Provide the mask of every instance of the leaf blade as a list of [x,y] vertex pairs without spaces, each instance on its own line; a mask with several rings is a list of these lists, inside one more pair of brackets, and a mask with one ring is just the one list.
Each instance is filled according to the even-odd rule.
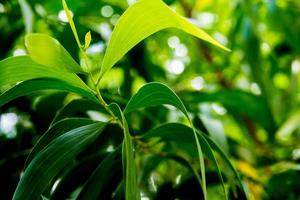
[[98,135],[105,127],[106,123],[99,122],[97,123],[80,127],[72,130],[62,135],[54,140],[42,151],[41,151],[29,165],[25,171],[18,185],[13,197],[13,200],[19,200],[34,199],[38,199],[41,194],[51,179],[71,160],[86,146],[94,140]]
[[199,38],[209,42],[223,49],[228,50],[227,48],[223,46],[215,40],[202,30],[198,28],[190,22],[172,10],[164,3],[160,0],[140,0],[128,8],[122,16],[121,16],[114,29],[110,40],[103,60],[101,69],[99,77],[101,78],[104,74],[107,71],[120,59],[134,46],[141,41],[154,33],[167,28],[176,28],[184,31]]
[[122,157],[126,159],[125,160],[126,165],[125,170],[125,199],[128,200],[136,200],[140,199],[140,195],[138,190],[137,181],[136,168],[134,160],[134,149],[131,137],[126,119],[120,108],[116,103],[113,103],[109,105],[109,107],[112,111],[119,119],[121,121],[122,121],[124,133],[123,148],[123,153],[125,153],[126,154]]
[[37,91],[44,90],[60,90],[74,93],[86,98],[92,101],[97,102],[96,98],[92,93],[77,87],[71,85],[63,81],[58,80],[54,79],[34,79],[32,80],[28,80],[20,83],[1,94],[0,95],[0,106],[4,105],[10,101],[15,99],[19,97],[27,95]]
[[26,35],[25,40],[25,45],[29,53],[31,58],[36,62],[38,63],[46,66],[60,68],[70,72],[77,73],[82,73],[84,72],[80,66],[72,57],[62,45],[55,39],[45,34],[37,33],[34,33]]
[[18,56],[16,57],[10,57],[1,61],[0,62],[0,73],[2,78],[0,80],[0,87],[7,85],[12,85],[17,83],[21,81],[24,81],[32,79],[43,78],[53,78],[58,79],[85,90],[91,92],[87,85],[76,75],[72,73],[56,68],[52,68],[39,64],[35,62],[28,56]]

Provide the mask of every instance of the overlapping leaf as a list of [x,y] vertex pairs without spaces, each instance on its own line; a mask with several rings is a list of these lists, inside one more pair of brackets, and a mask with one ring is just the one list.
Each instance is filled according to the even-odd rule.
[[[192,127],[192,124],[186,109],[184,105],[180,99],[172,89],[161,83],[153,82],[144,85],[129,101],[127,105],[124,110],[125,114],[134,110],[147,107],[160,105],[165,104],[171,105],[183,112],[183,113],[189,121]],[[197,138],[197,135],[194,129],[194,135],[196,142],[199,160],[199,162],[202,178],[202,183],[204,198],[207,199],[206,182],[205,173],[205,169],[204,160],[201,147]]]
[[57,40],[45,34],[37,33],[32,33],[34,34],[30,34],[26,35],[25,40],[25,44],[31,58],[36,62],[43,65],[51,67],[63,69],[67,71],[75,73],[84,71],[81,68],[67,51]]
[[32,80],[29,80],[22,82],[11,88],[2,94],[0,96],[0,106],[1,106],[12,100],[17,98],[21,96],[27,95],[37,91],[44,90],[60,90],[74,93],[86,98],[92,101],[97,102],[97,100],[95,96],[90,92],[81,88],[77,87],[74,86],[64,81],[61,81],[57,79],[36,79]]
[[106,125],[106,123],[98,122],[93,124],[80,127],[72,130],[62,135],[55,139],[34,158],[26,169],[24,173],[21,178],[13,197],[13,200],[20,200],[39,199],[41,194],[47,186],[50,180],[64,167],[81,151],[89,144],[96,139],[96,138],[102,131]]
[[54,78],[63,81],[87,91],[91,91],[86,85],[79,77],[72,73],[67,72],[64,70],[58,68],[48,67],[44,65],[39,64],[35,62],[28,56],[19,56],[17,57],[10,57],[1,61],[0,62],[0,72],[1,76],[0,83],[0,87],[7,85],[12,85],[17,83],[21,81],[24,81],[32,79],[43,78]]
[[123,151],[123,164],[125,164],[125,199],[128,200],[136,200],[140,199],[140,195],[137,184],[137,179],[136,168],[134,158],[134,148],[132,140],[129,131],[128,125],[126,120],[120,108],[117,104],[113,103],[109,105],[109,107],[122,123],[124,132]]

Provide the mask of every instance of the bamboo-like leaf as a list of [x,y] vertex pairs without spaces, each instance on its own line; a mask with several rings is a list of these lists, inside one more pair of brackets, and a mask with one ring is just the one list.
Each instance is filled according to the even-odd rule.
[[172,89],[165,85],[161,83],[153,82],[145,84],[143,87],[142,86],[139,90],[129,101],[124,111],[125,114],[131,112],[135,110],[152,106],[156,106],[160,105],[165,104],[171,105],[179,109],[188,119],[188,114],[186,109],[184,105],[178,96],[172,90]]
[[123,156],[124,160],[123,161],[125,165],[125,174],[124,172],[125,178],[125,199],[128,200],[136,200],[140,199],[140,194],[138,189],[137,182],[136,168],[134,158],[134,148],[130,134],[127,122],[120,108],[117,104],[113,103],[109,105],[109,107],[114,114],[118,117],[120,121],[122,121],[124,133],[123,148]]
[[81,68],[63,46],[55,39],[45,34],[37,33],[32,33],[34,34],[30,34],[26,35],[25,40],[25,44],[30,56],[34,61],[38,63],[46,66],[59,68],[71,72],[76,73],[81,72],[82,74],[83,70]]
[[112,188],[115,189],[115,188],[119,183],[122,179],[122,167],[121,152],[121,148],[117,148],[116,150],[105,158],[95,170],[83,187],[77,199],[77,200],[94,199],[106,199],[110,198],[107,193],[113,192],[114,191],[107,192],[108,188]]
[[0,83],[0,87],[7,85],[12,85],[17,83],[21,81],[24,81],[32,79],[43,78],[53,78],[61,80],[66,82],[74,86],[81,88],[86,91],[91,92],[85,83],[76,75],[57,68],[47,67],[43,65],[39,64],[35,62],[28,56],[20,56],[16,57],[10,57],[1,61],[0,62],[0,72],[1,76]]
[[94,141],[97,137],[103,130],[107,123],[98,122],[93,124],[85,126],[80,127],[72,130],[62,135],[55,139],[44,149],[35,157],[26,169],[24,173],[21,178],[13,197],[13,200],[25,200],[38,199],[44,190],[51,179],[64,167],[81,151],[89,144]]
[[163,1],[159,0],[140,0],[127,9],[123,15],[121,16],[114,29],[105,54],[102,65],[100,75],[100,79],[106,71],[107,71],[133,47],[141,41],[154,33],[167,28],[176,28],[184,31],[198,38],[202,39],[211,43],[223,49],[229,50],[223,46],[211,37],[205,32],[194,25],[186,19],[175,12],[166,5]]
[[92,93],[82,89],[74,86],[66,82],[55,79],[32,79],[34,80],[29,80],[22,82],[11,88],[7,91],[0,95],[0,106],[1,106],[16,98],[30,94],[37,91],[44,90],[48,90],[50,89],[66,91],[74,93],[86,98],[92,101],[97,102],[96,96],[92,94]]
[[67,132],[79,127],[94,123],[94,121],[90,119],[80,118],[66,118],[56,123],[49,128],[43,135],[35,145],[34,147],[28,156],[25,163],[25,169],[29,164],[35,157],[41,151],[52,141],[56,138]]
[[[124,113],[127,113],[137,109],[165,104],[171,105],[182,111],[183,113],[189,121],[192,127],[193,125],[189,117],[186,109],[184,105],[180,99],[172,89],[161,83],[153,82],[144,85],[129,101],[127,105],[124,110]],[[206,184],[205,171],[205,167],[204,160],[201,147],[197,138],[197,135],[193,127],[195,140],[197,147],[199,162],[202,178],[202,186],[205,200],[207,197]]]

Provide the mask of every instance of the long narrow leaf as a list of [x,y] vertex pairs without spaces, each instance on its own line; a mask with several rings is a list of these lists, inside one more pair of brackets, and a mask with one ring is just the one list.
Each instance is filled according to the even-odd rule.
[[[184,105],[180,99],[172,89],[161,83],[153,82],[144,85],[129,101],[127,105],[124,110],[124,113],[127,113],[137,109],[165,104],[171,105],[175,107],[181,111],[186,117],[189,121],[192,127],[193,125],[189,117],[186,109]],[[197,135],[194,128],[193,128],[194,132],[193,131],[198,152],[199,162],[202,178],[202,183],[201,183],[203,188],[204,198],[207,199],[206,181],[205,174],[205,167],[203,155],[201,147],[197,138]]]
[[136,200],[140,199],[140,194],[138,189],[137,182],[136,168],[134,158],[134,149],[127,122],[120,108],[117,104],[113,103],[109,105],[110,108],[118,118],[122,121],[124,133],[123,150],[123,154],[124,154],[123,158],[125,158],[123,162],[125,162],[125,199],[128,200]]
[[121,16],[114,29],[105,54],[100,74],[100,77],[107,71],[133,47],[141,41],[154,33],[167,28],[176,28],[184,31],[198,38],[202,39],[211,43],[223,49],[229,50],[223,46],[211,37],[205,32],[194,25],[186,19],[175,12],[166,5],[163,1],[159,0],[140,0],[127,9],[123,15]]
[[34,147],[28,156],[25,163],[25,168],[28,166],[31,161],[35,158],[37,154],[41,151],[52,141],[56,138],[67,132],[79,127],[94,123],[94,121],[90,119],[80,118],[67,118],[65,119],[60,121],[56,123],[47,130],[35,145]]
[[24,173],[21,178],[13,197],[13,200],[25,200],[38,199],[52,178],[64,167],[81,151],[89,144],[97,138],[98,134],[102,132],[107,123],[98,122],[98,123],[80,127],[72,130],[62,135],[54,140],[43,150],[35,157],[26,169]]
[[66,82],[55,79],[36,79],[32,80],[29,80],[22,82],[11,88],[2,94],[0,96],[0,106],[4,105],[10,101],[15,99],[19,97],[27,95],[37,91],[44,90],[59,90],[71,92],[79,95],[95,102],[97,102],[96,98],[92,93],[87,91],[83,89],[72,85]]
[[28,56],[18,56],[16,57],[10,57],[1,61],[0,62],[0,72],[1,76],[0,81],[0,87],[7,85],[12,85],[22,81],[33,79],[42,78],[53,78],[61,80],[66,82],[72,85],[83,89],[87,91],[91,91],[82,80],[76,75],[57,68],[53,68],[42,65],[35,62]]

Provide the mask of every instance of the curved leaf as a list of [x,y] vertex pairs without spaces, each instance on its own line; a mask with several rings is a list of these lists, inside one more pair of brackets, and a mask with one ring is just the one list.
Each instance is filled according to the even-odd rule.
[[25,163],[25,168],[26,168],[39,152],[43,150],[51,141],[65,133],[73,129],[90,124],[94,123],[94,121],[90,119],[80,118],[67,118],[65,119],[60,121],[51,126],[43,135],[35,145],[34,147],[28,156]]
[[120,59],[134,46],[141,41],[154,33],[167,28],[176,28],[184,31],[198,38],[202,39],[211,43],[223,49],[229,50],[223,46],[211,37],[205,32],[194,25],[186,19],[175,12],[166,5],[163,1],[159,0],[140,0],[128,8],[125,12],[120,18],[115,27],[112,33],[103,61],[100,73],[100,79],[105,72],[112,68],[115,63]]
[[62,135],[55,139],[44,149],[35,157],[26,169],[19,182],[16,190],[13,197],[13,200],[38,199],[44,190],[51,179],[64,167],[81,151],[89,144],[96,139],[99,134],[103,130],[107,123],[98,122],[93,124],[85,126],[80,127],[72,130]]
[[125,199],[128,200],[136,200],[140,199],[140,195],[137,184],[137,179],[136,168],[134,158],[134,148],[130,134],[127,122],[120,108],[117,104],[113,103],[109,105],[109,107],[113,113],[117,116],[122,123],[124,132],[124,137],[122,153],[123,153],[123,166],[125,162],[125,173],[124,171],[125,177]]
[[90,91],[86,84],[76,75],[72,73],[70,73],[58,68],[49,67],[39,64],[35,62],[28,56],[19,56],[15,57],[10,57],[1,61],[0,62],[0,72],[1,76],[0,83],[0,87],[7,85],[15,84],[21,81],[40,78],[53,78],[61,80],[66,82],[72,85],[84,89],[82,90]]
[[0,95],[0,106],[1,106],[7,103],[12,100],[22,96],[30,94],[37,91],[43,90],[47,90],[52,89],[65,91],[72,92],[93,101],[97,102],[97,98],[90,92],[81,88],[76,87],[66,82],[60,80],[54,79],[35,79],[33,80],[29,80],[22,82],[11,88],[5,92]]
[[177,95],[172,90],[172,89],[165,85],[161,83],[153,82],[146,84],[142,87],[139,90],[129,101],[124,111],[125,114],[141,108],[143,108],[165,104],[171,105],[179,109],[189,119],[188,114],[184,105]]
[[[172,105],[183,112],[183,113],[189,121],[192,127],[193,126],[186,109],[184,105],[178,96],[167,86],[161,83],[154,82],[146,84],[140,88],[138,92],[130,99],[127,105],[124,110],[124,113],[127,113],[137,109],[142,108],[164,104]],[[197,138],[197,134],[193,128],[194,132],[195,141],[196,143],[198,152],[199,162],[202,178],[202,183],[204,198],[207,199],[206,183],[205,172],[205,167],[204,160],[201,147]]]
[[58,68],[63,69],[67,71],[75,73],[84,71],[81,68],[67,51],[57,40],[45,34],[37,33],[34,33],[26,35],[25,40],[25,44],[30,56],[34,61],[38,63],[46,66]]

